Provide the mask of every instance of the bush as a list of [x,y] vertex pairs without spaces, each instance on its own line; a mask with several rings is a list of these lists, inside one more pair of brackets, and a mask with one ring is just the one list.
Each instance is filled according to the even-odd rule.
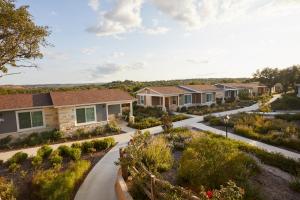
[[172,118],[167,114],[165,114],[163,115],[161,121],[162,119],[162,129],[163,129],[165,133],[167,133],[171,130],[173,126],[172,122]]
[[77,143],[74,143],[70,146],[73,148],[80,148],[81,150],[81,143],[75,142]]
[[183,114],[179,114],[177,115],[171,115],[172,121],[173,122],[184,120],[190,118]]
[[61,157],[59,151],[57,150],[55,151],[53,151],[50,156],[49,159],[50,163],[54,166],[60,165],[62,163],[63,159],[62,155]]
[[0,199],[3,200],[12,200],[16,199],[16,192],[14,186],[12,182],[8,182],[7,180],[2,177],[0,177]]
[[228,182],[229,180],[233,180],[241,184],[244,184],[248,178],[258,171],[258,168],[255,161],[251,158],[245,154],[241,152],[231,143],[224,140],[215,139],[209,138],[204,137],[193,140],[183,153],[182,157],[180,160],[178,172],[177,176],[179,181],[184,184],[187,183],[192,186],[191,187],[200,189],[199,187],[202,185],[209,188],[217,188],[222,185]]
[[13,136],[9,135],[5,137],[0,139],[0,147],[1,149],[6,148],[8,148],[10,145],[11,140],[12,142],[12,137]]
[[85,142],[84,141],[81,145],[81,149],[83,153],[91,153],[96,151],[96,149],[94,147],[94,143],[89,141]]
[[76,185],[83,177],[89,169],[91,165],[89,161],[81,160],[83,161],[78,161],[70,165],[65,172],[56,171],[52,169],[43,171],[38,171],[34,176],[32,180],[33,195],[32,199],[55,200],[71,199]]
[[43,159],[41,156],[37,155],[36,156],[32,158],[32,162],[31,163],[34,167],[38,167],[42,165]]
[[106,129],[108,132],[119,133],[121,132],[121,129],[118,125],[116,121],[111,121],[106,125]]
[[37,154],[39,156],[43,159],[45,159],[49,157],[53,150],[50,146],[46,145],[42,146],[42,147],[38,149]]
[[63,145],[58,148],[58,150],[60,155],[64,157],[69,158],[76,161],[77,160],[79,160],[81,156],[81,149],[77,148],[67,147],[69,146]]
[[138,120],[134,123],[129,123],[129,126],[133,128],[141,130],[144,129],[156,126],[160,126],[162,124],[160,120],[156,118],[150,117],[146,118],[144,118],[139,121]]
[[280,98],[271,103],[272,110],[300,110],[300,98],[295,95],[287,94],[288,95],[283,95],[282,98]]
[[18,152],[12,156],[12,157],[5,162],[9,165],[10,165],[14,163],[19,164],[23,163],[28,157],[28,154],[27,154],[23,152]]
[[8,166],[9,170],[9,171],[14,172],[14,173],[20,169],[21,167],[21,165],[16,163],[12,163]]
[[105,134],[106,130],[104,126],[98,126],[98,128],[97,126],[93,132],[94,135],[101,135]]
[[98,151],[104,150],[109,148],[115,145],[115,141],[114,138],[106,138],[102,140],[94,140],[92,141],[95,149]]
[[167,143],[164,138],[160,137],[156,137],[158,138],[154,138],[148,146],[142,150],[143,158],[143,163],[147,166],[149,170],[153,172],[160,171],[164,171],[168,170],[172,167],[173,163],[173,157],[171,151],[172,150],[168,147]]
[[253,138],[255,134],[252,127],[250,127],[246,125],[238,125],[240,124],[234,126],[234,131],[236,134],[244,136]]
[[300,115],[299,113],[297,114],[283,114],[275,115],[275,118],[285,120],[290,122],[291,121],[299,121],[300,119]]

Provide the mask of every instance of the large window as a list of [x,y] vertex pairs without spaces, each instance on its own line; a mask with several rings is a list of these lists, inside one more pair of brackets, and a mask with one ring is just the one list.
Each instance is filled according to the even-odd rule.
[[139,104],[144,105],[145,103],[145,96],[139,96]]
[[192,95],[184,95],[184,104],[191,104],[192,102]]
[[206,102],[212,102],[213,100],[213,94],[209,93],[211,94],[206,94]]
[[96,121],[95,110],[95,106],[91,106],[93,107],[88,107],[76,108],[76,120],[77,124],[88,123],[94,122]]
[[18,119],[18,128],[21,129],[26,129],[42,127],[44,126],[43,113],[40,109],[39,111],[33,111],[19,112],[17,113]]

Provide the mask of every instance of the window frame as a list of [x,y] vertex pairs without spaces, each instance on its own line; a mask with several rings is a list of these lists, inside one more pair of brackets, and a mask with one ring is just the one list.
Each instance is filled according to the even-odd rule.
[[145,96],[141,95],[139,95],[140,101],[139,105],[140,104],[141,105],[145,105]]
[[[191,105],[192,103],[192,94],[184,94],[184,105]],[[190,96],[191,103],[190,101],[190,103],[186,103],[186,96]]]
[[[213,93],[206,93],[206,103],[209,103],[214,102],[213,99]],[[208,101],[208,95],[212,96],[211,97],[210,101]]]
[[[46,127],[45,120],[45,115],[43,109],[35,109],[31,110],[22,110],[14,112],[16,113],[17,132],[20,132],[30,130],[34,130],[44,128]],[[28,112],[30,113],[30,117],[31,127],[29,128],[20,128],[19,112],[20,113],[28,113]],[[42,115],[43,125],[41,126],[32,127],[32,113],[35,112],[40,112],[38,111],[42,112]]]
[[[96,105],[93,105],[89,106],[83,106],[75,107],[74,111],[75,115],[75,126],[79,126],[91,124],[97,123],[97,116],[96,109]],[[77,109],[85,109],[85,122],[87,118],[86,115],[86,109],[88,108],[93,108],[94,110],[94,119],[96,120],[87,122],[79,123],[77,121]],[[107,107],[106,108],[107,110]]]

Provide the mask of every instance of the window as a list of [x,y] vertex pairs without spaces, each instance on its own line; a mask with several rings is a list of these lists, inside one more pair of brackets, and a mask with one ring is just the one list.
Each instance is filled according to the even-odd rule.
[[206,102],[212,102],[213,100],[213,94],[206,94]]
[[184,95],[184,104],[191,104],[192,102],[192,95]]
[[145,96],[139,96],[140,102],[140,104],[144,105],[145,103]]
[[177,105],[177,98],[178,97],[174,96],[172,98],[172,103],[173,105]]
[[95,112],[95,108],[93,105],[92,107],[76,108],[76,120],[77,124],[86,123],[94,122],[96,121]]
[[19,112],[17,113],[18,119],[18,128],[21,129],[26,129],[42,127],[44,126],[43,114],[42,111],[30,111],[28,112]]

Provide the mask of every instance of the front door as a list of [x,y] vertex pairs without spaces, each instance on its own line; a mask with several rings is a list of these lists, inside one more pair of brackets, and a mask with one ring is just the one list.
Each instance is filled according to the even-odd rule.
[[169,106],[170,102],[169,104],[170,99],[171,98],[167,97],[165,99],[165,106],[168,110],[169,108]]

